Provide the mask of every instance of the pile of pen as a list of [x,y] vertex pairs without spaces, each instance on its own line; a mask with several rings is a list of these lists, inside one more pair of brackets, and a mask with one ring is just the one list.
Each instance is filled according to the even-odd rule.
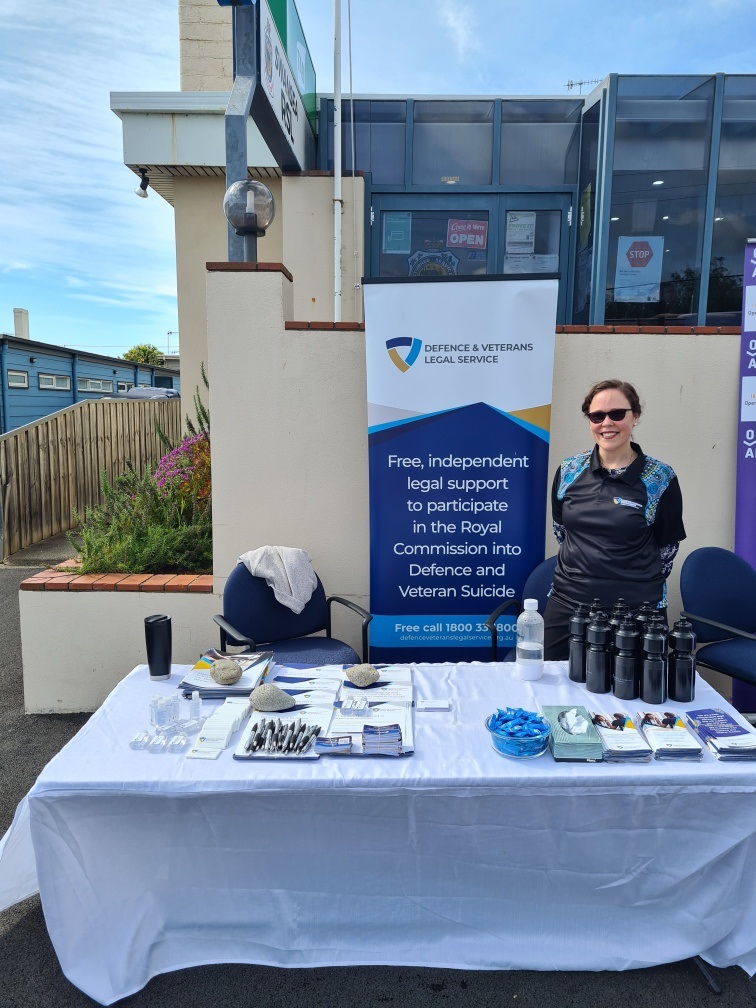
[[279,755],[303,755],[311,748],[320,732],[320,726],[309,726],[299,718],[291,721],[283,721],[279,718],[267,720],[263,717],[251,727],[248,740],[245,747],[246,752],[256,752]]

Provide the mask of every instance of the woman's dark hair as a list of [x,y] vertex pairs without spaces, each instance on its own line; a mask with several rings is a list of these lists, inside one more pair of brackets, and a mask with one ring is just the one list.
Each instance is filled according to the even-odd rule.
[[594,397],[601,392],[607,390],[618,390],[627,398],[633,413],[637,416],[641,415],[642,409],[637,391],[632,384],[616,379],[608,379],[595,383],[588,392],[582,404],[582,412],[586,416],[590,410],[590,405]]

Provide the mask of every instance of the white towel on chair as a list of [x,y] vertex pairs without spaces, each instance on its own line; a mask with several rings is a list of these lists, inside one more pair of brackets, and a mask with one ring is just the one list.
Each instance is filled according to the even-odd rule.
[[313,568],[311,555],[302,549],[278,546],[264,546],[257,549],[249,551],[239,556],[238,562],[243,563],[253,576],[262,577],[272,589],[277,600],[297,614],[301,613],[317,586],[317,579]]

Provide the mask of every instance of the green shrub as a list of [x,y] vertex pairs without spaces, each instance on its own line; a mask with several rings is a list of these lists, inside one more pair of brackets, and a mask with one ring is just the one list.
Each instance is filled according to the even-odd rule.
[[101,484],[103,503],[75,517],[80,526],[77,534],[69,534],[69,540],[81,554],[81,573],[210,573],[212,569],[212,522],[208,480],[188,491],[186,482],[181,480],[169,481],[158,487],[154,469],[147,469],[142,476],[131,469],[110,484],[103,472]]

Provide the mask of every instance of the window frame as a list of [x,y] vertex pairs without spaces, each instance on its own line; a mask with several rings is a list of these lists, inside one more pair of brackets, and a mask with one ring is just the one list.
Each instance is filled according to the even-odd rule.
[[[51,372],[41,372],[37,374],[38,384],[39,391],[71,391],[71,379],[70,375],[64,375]],[[42,379],[51,379],[52,384],[43,384]]]
[[87,393],[100,393],[107,394],[113,392],[113,379],[86,377],[77,377],[77,391]]
[[[28,372],[17,369],[8,369],[6,373],[7,377],[7,386],[9,389],[14,388],[29,389],[29,379]],[[18,376],[24,379],[22,383],[11,382],[11,376]]]

